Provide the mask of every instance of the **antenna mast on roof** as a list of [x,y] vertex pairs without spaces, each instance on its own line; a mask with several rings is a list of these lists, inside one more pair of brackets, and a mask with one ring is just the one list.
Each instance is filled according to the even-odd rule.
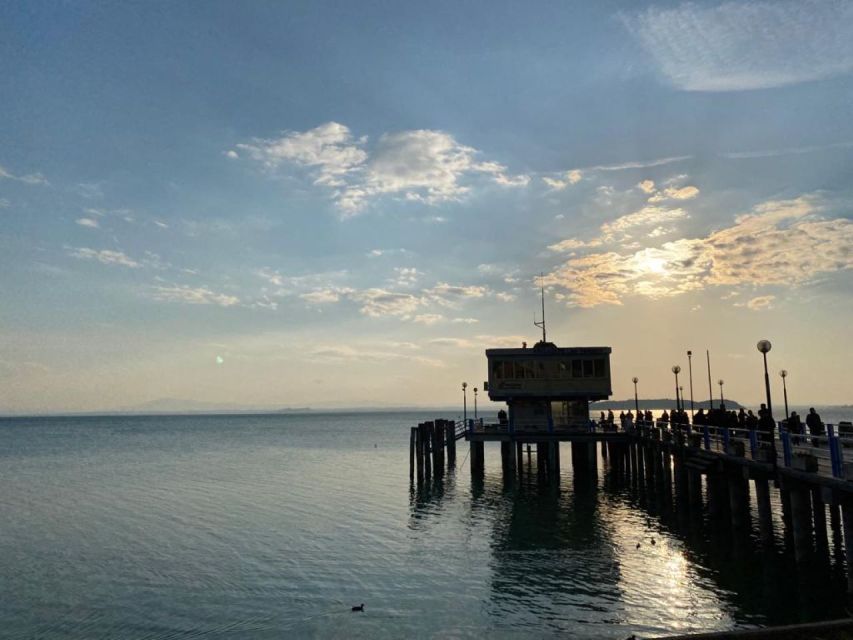
[[542,317],[542,321],[536,321],[534,312],[534,325],[542,329],[542,343],[546,342],[545,310],[544,297],[544,273],[540,273],[541,301]]

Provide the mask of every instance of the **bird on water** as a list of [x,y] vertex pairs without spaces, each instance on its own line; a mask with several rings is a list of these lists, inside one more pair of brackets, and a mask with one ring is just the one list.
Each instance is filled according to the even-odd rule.
[[351,608],[352,612],[363,612],[364,610],[364,603],[361,604],[357,606],[354,606]]

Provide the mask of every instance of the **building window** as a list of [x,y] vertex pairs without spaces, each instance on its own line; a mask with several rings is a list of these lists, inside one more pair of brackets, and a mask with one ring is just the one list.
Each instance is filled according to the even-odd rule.
[[600,378],[605,377],[605,368],[603,359],[595,359],[594,362],[594,376]]
[[585,378],[589,377],[593,377],[594,373],[594,368],[592,360],[583,360],[583,374]]
[[582,365],[582,361],[577,359],[572,361],[572,377],[578,378],[583,377]]

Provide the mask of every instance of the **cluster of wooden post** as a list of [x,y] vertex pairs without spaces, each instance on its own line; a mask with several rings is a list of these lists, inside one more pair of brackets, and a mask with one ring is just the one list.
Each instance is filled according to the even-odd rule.
[[847,561],[848,592],[853,596],[853,494],[849,499],[838,491],[804,479],[795,479],[772,472],[726,462],[699,448],[671,447],[650,436],[620,443],[603,443],[602,457],[608,460],[609,467],[637,487],[654,488],[664,508],[671,507],[695,523],[702,523],[707,515],[708,525],[728,527],[735,536],[748,536],[752,526],[750,491],[755,491],[759,539],[767,549],[773,549],[775,542],[770,486],[772,482],[779,487],[786,543],[793,551],[796,562],[806,567],[817,558],[829,558],[830,548],[826,514],[829,510],[829,528],[838,555],[843,540],[843,554]]
[[443,475],[445,466],[445,452],[448,467],[455,467],[456,461],[456,437],[455,422],[448,420],[439,419],[434,421],[421,423],[411,428],[410,437],[410,479],[416,479],[420,483],[431,479],[434,475],[437,479]]

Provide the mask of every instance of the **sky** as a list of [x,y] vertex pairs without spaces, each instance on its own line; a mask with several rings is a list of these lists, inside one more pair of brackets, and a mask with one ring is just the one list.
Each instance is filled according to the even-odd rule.
[[853,404],[849,323],[853,315],[853,3],[832,1],[691,3],[453,1],[443,2],[215,2],[197,3],[5,2],[0,11],[0,412],[93,411],[127,408],[162,398],[259,406],[453,405],[461,402],[461,381],[477,387],[487,378],[484,350],[539,340],[537,275],[544,274],[548,338],[561,346],[610,346],[614,399],[630,398],[637,375],[641,397],[674,397],[673,363],[688,369],[686,350],[693,349],[695,397],[708,398],[705,350],[710,350],[714,392],[753,405],[763,398],[763,367],[755,342],[766,337],[774,398],[781,396],[780,369],[785,369],[792,404]]

